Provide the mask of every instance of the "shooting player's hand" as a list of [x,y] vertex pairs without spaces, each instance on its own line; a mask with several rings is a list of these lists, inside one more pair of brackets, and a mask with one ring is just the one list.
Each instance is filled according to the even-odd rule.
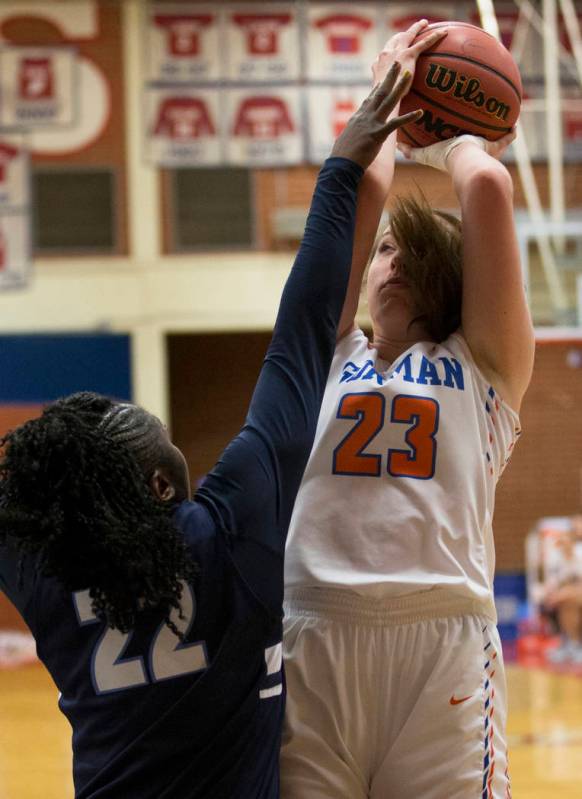
[[509,146],[515,139],[517,133],[514,129],[496,141],[489,141],[481,137],[468,134],[449,139],[421,148],[414,148],[403,142],[399,142],[397,146],[407,159],[444,171],[448,171],[448,160],[453,152],[459,147],[466,146],[478,147],[494,158],[499,160]]
[[386,43],[372,66],[374,86],[383,80],[392,64],[397,61],[403,70],[407,70],[414,76],[417,60],[422,53],[433,47],[447,35],[447,29],[434,31],[418,39],[426,30],[429,24],[425,18],[411,25],[407,30],[394,34]]

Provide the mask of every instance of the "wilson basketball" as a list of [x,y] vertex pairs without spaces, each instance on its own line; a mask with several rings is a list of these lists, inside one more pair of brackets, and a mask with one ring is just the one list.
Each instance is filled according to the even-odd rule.
[[420,55],[410,91],[401,102],[401,114],[421,108],[425,114],[419,121],[401,128],[398,133],[398,139],[417,148],[466,133],[477,135],[490,140],[497,140],[510,131],[518,119],[522,96],[522,85],[518,68],[509,51],[491,35],[480,28],[464,22],[443,22],[429,25],[419,38],[439,29],[448,28],[448,35],[432,49]]

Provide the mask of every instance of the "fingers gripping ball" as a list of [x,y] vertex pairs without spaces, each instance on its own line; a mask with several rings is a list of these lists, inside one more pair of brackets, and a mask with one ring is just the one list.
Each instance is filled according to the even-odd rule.
[[411,90],[401,102],[400,114],[419,108],[425,110],[421,120],[400,129],[398,139],[415,147],[423,147],[445,139],[468,133],[494,141],[502,137],[513,128],[519,115],[522,96],[522,86],[518,67],[508,50],[492,36],[478,27],[463,22],[450,22],[430,24],[418,38],[423,38],[439,28],[447,28],[449,34],[429,50],[419,56]]

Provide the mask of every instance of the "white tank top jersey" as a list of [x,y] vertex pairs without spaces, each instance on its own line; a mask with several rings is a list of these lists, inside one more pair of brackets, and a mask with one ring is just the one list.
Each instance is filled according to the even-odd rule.
[[347,588],[369,599],[389,599],[436,588],[476,601],[478,607],[491,611],[494,565],[492,523],[495,487],[520,434],[519,415],[505,404],[477,368],[464,337],[457,331],[442,343],[417,342],[391,365],[381,360],[362,331],[357,329],[338,342],[327,384],[314,443],[295,506],[288,537],[285,572],[287,592],[304,588]]

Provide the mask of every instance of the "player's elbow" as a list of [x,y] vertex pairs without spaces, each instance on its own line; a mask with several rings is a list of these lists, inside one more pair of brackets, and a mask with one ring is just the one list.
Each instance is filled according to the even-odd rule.
[[466,192],[480,198],[482,202],[493,203],[505,200],[513,202],[513,182],[510,174],[503,164],[493,159],[488,159],[487,163],[481,165],[466,176]]

